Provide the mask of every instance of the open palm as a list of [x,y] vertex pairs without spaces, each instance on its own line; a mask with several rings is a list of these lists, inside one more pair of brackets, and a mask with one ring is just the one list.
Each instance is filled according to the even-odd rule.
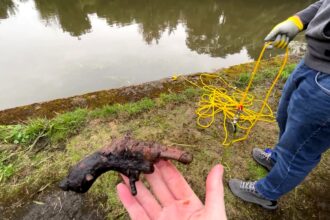
[[153,195],[140,181],[136,183],[138,193],[135,197],[131,195],[128,185],[128,181],[126,177],[124,177],[125,183],[118,184],[117,191],[120,199],[130,215],[131,219],[136,220],[144,220],[155,219],[159,220],[166,219],[176,220],[197,219],[218,220],[227,219],[225,211],[224,200],[223,186],[222,182],[223,168],[221,165],[216,165],[210,172],[206,181],[206,193],[205,206],[196,195],[183,177],[171,162],[167,161],[161,161],[156,164],[154,173],[149,175],[145,175],[146,179],[150,185]]

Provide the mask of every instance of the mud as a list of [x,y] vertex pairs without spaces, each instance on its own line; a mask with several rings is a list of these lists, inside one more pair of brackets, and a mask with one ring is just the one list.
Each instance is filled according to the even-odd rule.
[[85,220],[101,220],[106,219],[106,215],[102,212],[100,208],[94,207],[88,203],[85,195],[75,193],[71,192],[65,192],[58,190],[53,191],[48,191],[42,195],[38,196],[32,201],[26,204],[22,207],[10,208],[5,209],[2,207],[0,207],[0,219],[7,220],[29,220],[33,219],[46,220],[70,220],[74,219]]

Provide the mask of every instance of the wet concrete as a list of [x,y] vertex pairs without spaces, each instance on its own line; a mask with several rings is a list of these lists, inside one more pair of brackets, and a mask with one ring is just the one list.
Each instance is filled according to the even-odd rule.
[[0,219],[7,220],[36,220],[34,219],[43,220],[71,220],[75,219],[84,220],[101,220],[106,219],[105,215],[100,208],[90,205],[86,198],[86,195],[69,192],[65,192],[58,190],[53,191],[49,191],[37,197],[25,204],[20,207],[14,207],[8,208],[0,207]]

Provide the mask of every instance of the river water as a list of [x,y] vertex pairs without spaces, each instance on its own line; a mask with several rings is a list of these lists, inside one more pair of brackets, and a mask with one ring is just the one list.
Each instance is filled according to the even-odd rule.
[[[168,77],[176,73],[186,74],[195,72],[210,71],[236,64],[247,62],[256,59],[263,44],[263,39],[273,25],[307,6],[314,1],[302,0],[279,0],[275,1],[253,0],[134,0],[0,0],[0,110],[47,100],[71,96],[99,90],[119,87]],[[304,40],[302,36],[297,40]]]

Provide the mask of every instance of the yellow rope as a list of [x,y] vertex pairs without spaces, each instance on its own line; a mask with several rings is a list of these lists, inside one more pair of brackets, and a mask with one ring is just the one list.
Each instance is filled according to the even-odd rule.
[[[273,112],[267,102],[273,89],[280,77],[286,64],[288,57],[288,49],[287,47],[283,62],[272,84],[266,94],[264,100],[255,100],[255,97],[249,93],[252,83],[257,72],[262,58],[266,49],[271,43],[266,43],[263,48],[256,63],[245,91],[242,91],[228,84],[224,79],[217,75],[209,74],[200,74],[200,82],[201,86],[185,78],[186,81],[202,89],[203,93],[198,104],[198,107],[196,111],[197,117],[197,124],[203,128],[208,128],[215,122],[215,116],[219,113],[223,113],[223,127],[225,135],[223,143],[224,146],[228,146],[236,142],[245,140],[256,123],[257,121],[274,122],[275,120]],[[245,130],[245,134],[241,137],[228,141],[229,137],[227,126],[227,120],[232,121],[236,119],[237,121],[236,125],[240,130]],[[219,80],[229,88],[234,91],[230,94],[226,89],[208,84],[206,80]],[[250,109],[256,102],[262,102],[261,107],[259,111],[257,111]]]

